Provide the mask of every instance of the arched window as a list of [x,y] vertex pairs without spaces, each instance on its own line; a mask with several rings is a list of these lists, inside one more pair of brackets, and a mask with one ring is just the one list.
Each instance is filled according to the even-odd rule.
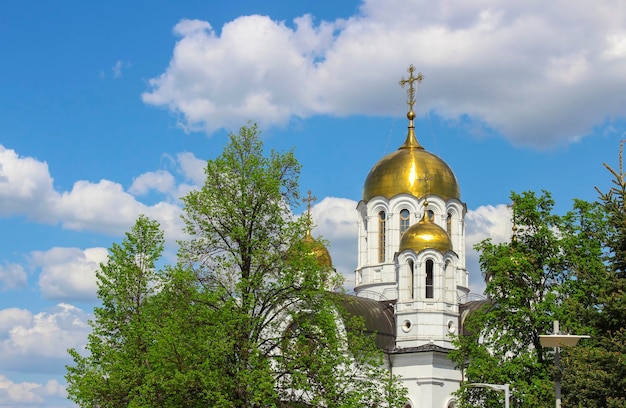
[[426,210],[427,216],[427,218],[431,221],[435,220],[434,219],[434,212],[431,210]]
[[413,260],[409,260],[408,262],[409,272],[408,270],[409,276],[409,293],[410,299],[414,299],[415,298],[414,293],[415,275],[414,264]]
[[385,256],[386,234],[385,232],[386,228],[386,215],[384,211],[380,211],[378,215],[379,221],[379,229],[378,234],[379,238],[378,255],[378,262],[385,262]]
[[453,214],[449,213],[447,215],[447,232],[449,236],[452,236],[452,215]]
[[425,264],[426,271],[425,284],[425,298],[434,298],[434,283],[433,274],[434,264],[433,260],[428,259]]
[[409,218],[410,212],[406,209],[402,209],[400,212],[400,238],[404,232],[409,228],[409,224],[410,220]]

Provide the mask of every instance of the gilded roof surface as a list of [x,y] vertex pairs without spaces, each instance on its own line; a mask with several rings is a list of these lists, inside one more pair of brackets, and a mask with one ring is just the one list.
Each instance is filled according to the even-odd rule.
[[421,221],[411,226],[402,236],[400,241],[399,252],[410,249],[417,253],[424,249],[430,248],[435,249],[443,253],[452,249],[452,243],[450,238],[445,230],[433,222],[425,215]]
[[308,230],[307,233],[303,239],[303,242],[309,251],[309,253],[315,257],[320,266],[325,267],[332,267],[332,260],[330,254],[328,250],[323,244],[312,237]]
[[417,141],[412,128],[409,128],[409,133],[405,142],[398,150],[384,157],[373,166],[366,179],[363,190],[363,200],[367,201],[376,196],[382,196],[388,199],[403,193],[410,194],[418,198],[432,194],[439,196],[445,200],[452,198],[460,199],[460,189],[456,178],[450,167],[439,157],[425,150]]

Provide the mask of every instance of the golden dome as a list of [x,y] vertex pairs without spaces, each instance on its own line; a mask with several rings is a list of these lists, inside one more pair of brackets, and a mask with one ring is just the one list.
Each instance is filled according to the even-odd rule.
[[429,219],[425,213],[421,221],[411,226],[402,236],[400,241],[399,252],[409,249],[413,250],[417,253],[424,249],[430,248],[435,249],[443,253],[452,249],[452,243],[449,236],[445,230]]
[[325,246],[320,242],[314,239],[311,235],[309,229],[306,234],[302,241],[305,246],[309,249],[309,253],[315,257],[320,266],[324,267],[332,267],[332,260],[329,252]]
[[407,193],[419,198],[430,194],[439,196],[445,200],[452,198],[460,199],[460,189],[456,178],[450,167],[439,157],[426,151],[417,141],[411,122],[405,143],[400,146],[398,150],[382,158],[370,171],[364,184],[363,193],[363,200],[367,201],[376,196],[382,196],[388,199],[402,193]]

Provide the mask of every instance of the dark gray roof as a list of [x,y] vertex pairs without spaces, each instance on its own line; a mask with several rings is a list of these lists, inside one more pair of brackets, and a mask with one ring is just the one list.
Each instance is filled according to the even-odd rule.
[[420,346],[413,347],[401,348],[393,350],[393,354],[415,353],[422,352],[429,352],[433,351],[445,353],[452,351],[453,350],[433,344],[428,343]]
[[365,327],[366,334],[371,334],[376,333],[376,345],[379,349],[390,350],[394,348],[395,344],[395,329],[394,306],[390,301],[379,301],[342,294],[337,295],[338,302],[349,315],[356,316],[363,318]]
[[466,318],[471,314],[481,310],[484,307],[492,304],[491,300],[476,300],[474,301],[467,302],[459,305],[459,325],[460,331],[458,332],[462,335],[466,335],[469,334],[465,327],[464,323]]

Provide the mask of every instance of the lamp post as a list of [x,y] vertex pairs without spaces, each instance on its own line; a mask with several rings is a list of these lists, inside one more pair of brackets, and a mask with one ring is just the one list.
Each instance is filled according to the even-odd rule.
[[556,368],[555,379],[555,384],[556,408],[561,408],[561,386],[560,379],[561,381],[560,352],[560,347],[565,346],[572,347],[576,345],[580,339],[591,338],[587,335],[572,335],[560,334],[559,325],[559,321],[553,321],[553,335],[540,335],[540,343],[542,347],[548,347],[555,348],[555,364]]
[[504,391],[505,395],[505,408],[509,408],[510,395],[510,391],[509,384],[502,384],[504,385],[499,384],[477,383],[471,383],[466,385],[469,387],[484,388],[486,388],[491,389],[497,391]]

